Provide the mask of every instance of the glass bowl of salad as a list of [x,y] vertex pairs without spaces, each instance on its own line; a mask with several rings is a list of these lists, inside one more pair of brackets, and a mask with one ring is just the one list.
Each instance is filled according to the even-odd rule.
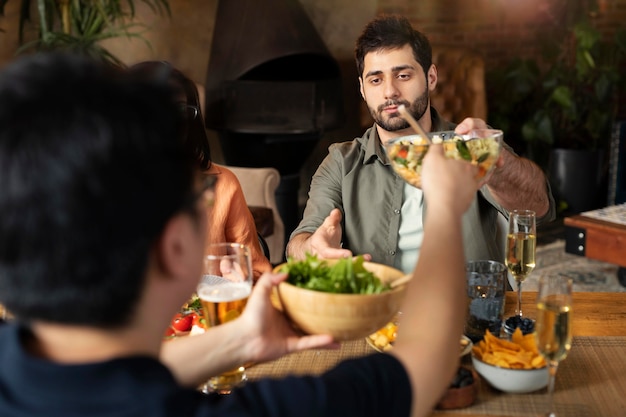
[[274,304],[285,313],[295,327],[308,334],[331,334],[336,341],[356,340],[365,337],[380,328],[388,322],[398,313],[405,291],[406,285],[399,285],[392,288],[389,283],[403,276],[404,272],[388,266],[364,261],[361,256],[337,260],[323,260],[308,254],[306,259],[299,261],[291,259],[284,263],[275,267],[274,272],[287,272],[290,276],[276,288],[273,297]]
[[[464,135],[457,134],[453,131],[444,131],[432,132],[427,135],[433,143],[442,143],[447,157],[467,161],[479,167],[478,179],[481,179],[493,170],[501,152],[503,137],[503,131],[495,129],[475,129]],[[429,148],[430,144],[420,135],[401,136],[388,142],[384,146],[391,165],[395,172],[407,182],[417,188],[421,188],[421,176],[422,162]]]

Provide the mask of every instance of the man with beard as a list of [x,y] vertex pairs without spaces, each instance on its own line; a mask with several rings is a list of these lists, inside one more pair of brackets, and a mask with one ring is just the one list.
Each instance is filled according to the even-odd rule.
[[[357,40],[355,53],[361,93],[376,123],[362,137],[346,142],[333,144],[312,178],[308,200],[301,223],[292,234],[287,247],[287,255],[302,259],[308,253],[324,258],[337,258],[361,254],[372,261],[394,266],[407,272],[412,269],[419,255],[423,232],[422,219],[426,212],[422,191],[408,184],[393,172],[382,145],[395,138],[416,133],[398,113],[398,107],[403,104],[426,132],[453,130],[462,135],[473,129],[487,127],[485,121],[469,117],[457,125],[443,120],[431,105],[429,95],[437,85],[437,69],[432,63],[432,50],[427,37],[412,27],[406,18],[394,16],[382,16],[370,22]],[[496,237],[498,212],[508,218],[508,212],[515,209],[528,209],[536,212],[538,224],[555,219],[555,204],[546,178],[539,166],[517,155],[505,144],[495,170],[487,177],[463,219],[463,239],[467,259],[504,259],[503,248],[498,245]]]

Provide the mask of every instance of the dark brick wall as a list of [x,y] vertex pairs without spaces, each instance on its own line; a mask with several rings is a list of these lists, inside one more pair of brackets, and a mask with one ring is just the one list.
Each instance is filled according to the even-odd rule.
[[[590,0],[404,0],[379,0],[378,13],[402,13],[418,28],[427,34],[432,42],[467,46],[475,49],[482,53],[490,67],[500,67],[516,57],[526,58],[536,56],[540,53],[539,44],[552,25],[563,25],[566,18],[564,6],[568,1],[583,6]],[[599,10],[590,15],[592,23],[606,36],[612,36],[617,28],[626,27],[626,0],[598,0]]]

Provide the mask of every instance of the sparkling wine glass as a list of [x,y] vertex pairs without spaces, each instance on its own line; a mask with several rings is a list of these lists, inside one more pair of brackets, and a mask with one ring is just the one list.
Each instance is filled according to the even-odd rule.
[[[197,289],[197,293],[202,305],[203,313],[209,327],[214,327],[235,319],[240,316],[244,309],[252,289],[253,273],[249,248],[244,245],[236,243],[219,243],[209,245],[206,252],[203,275]],[[235,368],[210,378],[201,390],[206,393],[213,392],[221,394],[228,394],[235,388],[244,384],[247,380],[244,364]]]
[[506,254],[505,263],[516,281],[518,294],[517,301],[516,314],[520,319],[522,316],[521,301],[522,283],[528,276],[535,267],[536,243],[536,219],[534,211],[526,210],[515,210],[510,212],[509,217]]
[[549,383],[548,387],[549,405],[549,412],[545,415],[549,417],[556,417],[553,397],[556,373],[559,364],[567,355],[571,347],[572,335],[571,325],[572,321],[572,280],[566,276],[545,274],[540,277],[538,286],[536,330],[535,335],[537,346],[540,353],[546,360],[549,370]]

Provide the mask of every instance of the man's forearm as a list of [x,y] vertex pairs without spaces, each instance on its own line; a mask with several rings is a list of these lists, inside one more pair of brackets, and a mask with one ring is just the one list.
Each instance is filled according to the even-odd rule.
[[312,234],[307,232],[303,232],[294,236],[288,243],[286,249],[286,254],[296,259],[304,259],[307,252],[310,252],[310,247],[309,240]]
[[516,209],[526,209],[535,211],[538,217],[545,215],[548,211],[550,206],[550,201],[546,184],[546,179],[542,170],[533,162],[525,158],[518,157],[503,150],[505,159],[504,163],[506,168],[501,168],[496,170],[487,185],[491,193],[498,203],[506,209],[510,211]]

